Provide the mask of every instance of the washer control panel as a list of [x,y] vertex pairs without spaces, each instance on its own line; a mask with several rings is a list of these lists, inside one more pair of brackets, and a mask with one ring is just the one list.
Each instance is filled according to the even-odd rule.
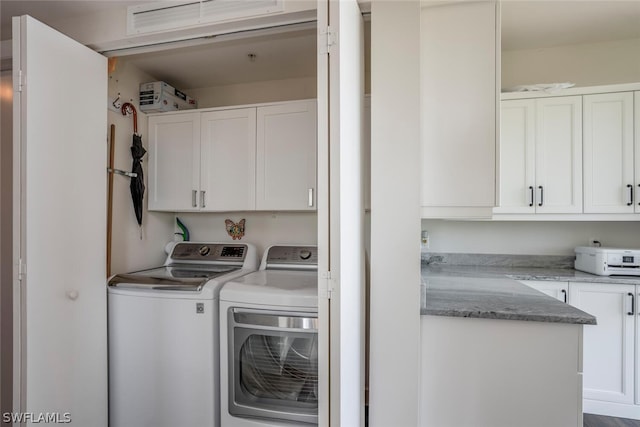
[[201,262],[212,261],[243,261],[246,255],[247,250],[247,246],[243,244],[218,244],[182,242],[175,245],[171,254],[170,258],[177,261],[197,261]]
[[301,265],[317,266],[318,262],[318,254],[316,246],[273,246],[268,249],[266,257],[266,262],[267,266],[278,265]]

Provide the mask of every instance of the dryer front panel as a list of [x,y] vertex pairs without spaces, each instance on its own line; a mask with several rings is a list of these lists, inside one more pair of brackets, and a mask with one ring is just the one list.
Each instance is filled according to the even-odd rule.
[[232,308],[228,310],[229,368],[229,413],[233,416],[292,421],[317,424],[318,400],[318,356],[317,313],[288,312]]

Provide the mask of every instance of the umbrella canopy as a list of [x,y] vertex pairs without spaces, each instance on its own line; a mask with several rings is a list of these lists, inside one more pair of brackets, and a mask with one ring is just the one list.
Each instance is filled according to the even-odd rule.
[[131,149],[132,161],[132,168],[131,172],[136,174],[136,176],[131,178],[130,185],[130,189],[132,198],[133,206],[138,224],[142,225],[143,206],[144,192],[145,192],[144,177],[142,165],[142,158],[146,152],[142,145],[142,140],[140,136],[134,133]]
[[142,158],[146,152],[142,145],[142,140],[137,131],[137,112],[133,104],[127,102],[122,105],[121,110],[123,115],[133,114],[133,125],[134,131],[131,149],[132,159],[132,175],[130,184],[130,188],[133,205],[137,221],[140,227],[142,226],[143,202],[145,188],[142,164]]

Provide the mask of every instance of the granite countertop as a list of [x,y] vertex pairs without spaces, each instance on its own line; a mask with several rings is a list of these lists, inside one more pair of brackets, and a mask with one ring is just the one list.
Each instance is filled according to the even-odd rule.
[[557,323],[588,324],[596,324],[595,317],[567,304],[561,302],[521,283],[517,280],[592,281],[602,283],[623,283],[640,284],[640,278],[606,278],[579,272],[569,269],[496,267],[480,266],[425,265],[422,270],[421,303],[421,314],[428,315],[550,322]]

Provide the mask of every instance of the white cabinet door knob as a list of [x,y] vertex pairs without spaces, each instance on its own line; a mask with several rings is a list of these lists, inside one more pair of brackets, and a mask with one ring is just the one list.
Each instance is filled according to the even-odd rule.
[[67,291],[66,295],[67,295],[68,298],[72,300],[76,300],[78,298],[79,294],[79,292],[75,290],[70,290],[72,291]]

